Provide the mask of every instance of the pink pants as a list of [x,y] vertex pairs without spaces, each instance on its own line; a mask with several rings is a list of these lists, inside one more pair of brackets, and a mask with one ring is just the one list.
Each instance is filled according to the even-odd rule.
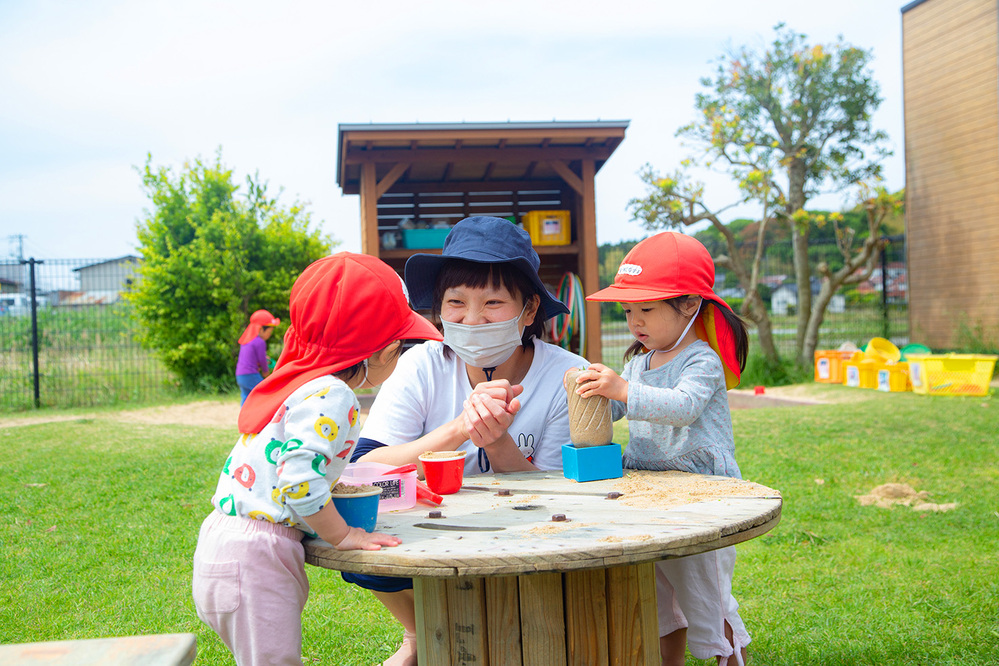
[[198,616],[220,636],[240,666],[287,665],[301,666],[302,614],[308,596],[309,584],[304,568],[303,533],[296,529],[263,521],[227,516],[215,511],[202,524],[194,557],[193,594]]
[[[698,659],[735,656],[734,662],[741,665],[741,649],[751,641],[738,610],[738,604],[731,592],[736,554],[734,546],[685,557],[657,562],[655,566],[660,637],[687,627],[687,644],[692,655]],[[725,621],[732,627],[734,647],[725,636],[724,628]]]

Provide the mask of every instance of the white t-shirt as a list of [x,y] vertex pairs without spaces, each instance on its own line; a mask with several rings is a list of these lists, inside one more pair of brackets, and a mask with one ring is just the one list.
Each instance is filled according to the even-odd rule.
[[[464,362],[453,353],[445,358],[443,342],[428,341],[409,350],[402,355],[394,372],[380,389],[367,417],[360,436],[391,446],[411,442],[452,420],[462,412],[464,401],[471,395],[473,388],[468,378]],[[534,339],[533,363],[523,381],[524,392],[518,397],[522,405],[508,431],[522,453],[541,470],[557,470],[562,468],[561,446],[570,442],[566,393],[562,383],[563,374],[570,368],[582,368],[590,365],[585,359],[560,347]],[[465,475],[472,476],[491,471],[485,452],[468,440],[458,448],[470,452],[466,458]]]

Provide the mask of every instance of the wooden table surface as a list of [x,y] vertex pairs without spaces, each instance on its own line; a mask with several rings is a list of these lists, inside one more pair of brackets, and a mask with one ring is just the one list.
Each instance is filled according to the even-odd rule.
[[[778,491],[747,481],[674,472],[627,472],[624,478],[580,483],[565,478],[560,472],[526,472],[469,477],[458,493],[445,496],[440,518],[429,517],[435,509],[419,503],[413,509],[379,514],[376,530],[401,537],[402,545],[377,551],[338,551],[322,540],[305,540],[307,563],[354,573],[437,578],[510,575],[538,572],[561,572],[647,562],[696,553],[738,543],[767,532],[779,522],[782,501]],[[617,499],[608,499],[608,493],[622,493]],[[567,520],[552,521],[558,513]]]

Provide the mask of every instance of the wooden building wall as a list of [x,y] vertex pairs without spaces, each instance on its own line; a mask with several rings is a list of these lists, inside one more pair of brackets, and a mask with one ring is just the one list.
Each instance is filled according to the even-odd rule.
[[999,12],[997,0],[926,0],[908,5],[902,11],[907,237],[911,340],[939,348],[954,348],[959,324],[983,325],[991,332],[999,330],[999,89]]

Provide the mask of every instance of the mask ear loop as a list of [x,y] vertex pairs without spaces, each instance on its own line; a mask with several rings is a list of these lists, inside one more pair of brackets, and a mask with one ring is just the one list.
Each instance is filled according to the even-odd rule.
[[364,388],[364,386],[368,381],[368,360],[366,357],[362,362],[364,373],[363,379],[361,383],[358,388]]

